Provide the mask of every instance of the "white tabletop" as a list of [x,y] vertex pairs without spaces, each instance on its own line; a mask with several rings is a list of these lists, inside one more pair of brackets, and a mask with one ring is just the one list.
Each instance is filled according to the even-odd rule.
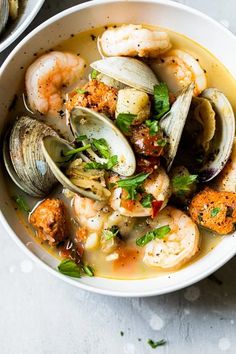
[[[236,354],[236,259],[232,260],[217,272],[214,277],[209,278],[191,287],[175,293],[158,297],[139,299],[129,299],[115,298],[92,294],[73,287],[50,275],[29,260],[23,252],[15,245],[0,225],[0,354],[9,354],[135,354],[157,353],[182,354],[216,354],[224,352]],[[217,19],[236,33],[236,23],[235,19],[236,5],[236,0],[185,0],[179,1],[197,8]],[[32,28],[50,16],[66,8],[79,3],[79,0],[46,0],[46,3],[31,27]],[[156,340],[165,339],[169,342],[165,346],[154,349],[150,348],[147,343],[148,338]],[[0,56],[2,62],[8,50]]]

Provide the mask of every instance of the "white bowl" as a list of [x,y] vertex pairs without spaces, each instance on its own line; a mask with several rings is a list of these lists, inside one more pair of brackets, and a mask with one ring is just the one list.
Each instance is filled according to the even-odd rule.
[[[232,73],[236,78],[236,39],[229,31],[213,20],[200,12],[174,2],[163,0],[97,0],[73,7],[55,16],[38,27],[21,42],[13,51],[2,66],[0,73],[0,109],[1,113],[0,130],[2,131],[7,119],[7,109],[24,74],[24,70],[19,70],[22,65],[25,69],[33,59],[33,53],[38,52],[39,48],[47,49],[51,48],[74,33],[85,30],[93,26],[98,26],[113,23],[143,23],[156,24],[173,29],[190,37],[210,50]],[[148,296],[162,294],[177,290],[198,281],[213,272],[235,255],[236,251],[236,237],[232,236],[227,237],[212,251],[194,263],[179,271],[172,274],[150,279],[129,281],[85,277],[78,280],[64,276],[56,271],[58,261],[43,250],[27,233],[17,218],[6,189],[2,172],[0,178],[0,204],[1,210],[0,219],[11,236],[19,246],[47,270],[63,280],[80,288],[103,294],[121,296]],[[30,242],[30,247],[25,246]]]
[[1,36],[0,39],[0,52],[1,52],[5,49],[19,37],[22,33],[29,25],[33,20],[39,11],[43,4],[45,0],[27,0],[23,9],[18,18],[11,24],[7,24],[6,30],[4,32]]

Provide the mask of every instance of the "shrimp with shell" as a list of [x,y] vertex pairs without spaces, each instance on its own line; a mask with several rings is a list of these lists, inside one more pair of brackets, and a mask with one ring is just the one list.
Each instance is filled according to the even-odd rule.
[[193,257],[196,255],[199,250],[200,234],[197,226],[192,219],[183,212],[173,207],[168,206],[161,211],[156,218],[152,220],[150,219],[149,225],[152,230],[167,225],[171,230],[162,238],[156,238],[150,242],[145,247],[145,252],[143,260],[146,265],[160,268],[168,270],[173,269],[178,269],[186,263]]
[[55,116],[63,108],[63,92],[65,88],[70,86],[80,79],[83,73],[85,64],[84,59],[74,54],[56,51],[52,51],[52,52],[42,55],[29,66],[26,73],[25,81],[26,91],[30,108],[34,111],[37,111],[45,115],[51,115]]
[[106,30],[102,35],[100,39],[100,44],[102,52],[107,56],[127,56],[136,57],[134,56],[155,58],[157,57],[171,48],[170,40],[167,32],[161,31],[144,28],[142,25],[136,25],[131,24],[127,25],[123,25],[117,28],[111,27]]

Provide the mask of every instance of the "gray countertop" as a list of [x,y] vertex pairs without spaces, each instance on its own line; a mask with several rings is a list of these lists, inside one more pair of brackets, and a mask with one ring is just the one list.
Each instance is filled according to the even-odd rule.
[[[174,354],[200,354],[236,353],[236,258],[232,260],[218,271],[211,277],[186,289],[167,295],[151,298],[131,299],[113,298],[90,293],[80,290],[60,281],[40,268],[30,260],[26,256],[13,242],[0,225],[0,278],[1,282],[0,293],[0,354],[11,354],[121,354],[167,353]],[[235,20],[236,4],[235,0],[188,0],[180,2],[197,8],[217,19],[236,33],[236,24]],[[49,17],[66,8],[79,3],[79,0],[46,0],[45,4],[30,28],[34,27]],[[148,337],[156,340],[167,339],[167,345],[152,350],[147,344]],[[1,63],[9,50],[0,55]]]

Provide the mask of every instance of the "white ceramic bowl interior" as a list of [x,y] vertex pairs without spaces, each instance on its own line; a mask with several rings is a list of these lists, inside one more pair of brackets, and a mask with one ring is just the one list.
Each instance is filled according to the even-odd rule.
[[0,52],[1,52],[17,39],[23,32],[33,20],[42,6],[45,0],[21,0],[22,5],[23,3],[23,8],[20,12],[19,16],[12,24],[8,24],[5,31],[1,36],[0,39]]
[[[53,47],[63,40],[69,38],[71,34],[86,30],[93,26],[105,25],[111,23],[146,23],[160,25],[187,35],[210,50],[232,73],[236,78],[236,39],[231,33],[213,20],[197,11],[177,3],[165,0],[102,0],[89,2],[64,11],[41,25],[29,35],[15,48],[2,67],[0,73],[0,109],[1,113],[0,130],[2,131],[7,119],[7,109],[13,97],[24,74],[24,70],[19,70],[20,66],[25,68],[33,59],[33,53]],[[0,172],[0,191],[1,195],[0,202],[1,213],[0,218],[8,232],[21,248],[53,274],[70,283],[84,289],[104,294],[120,296],[147,296],[167,293],[187,286],[205,277],[221,266],[235,254],[236,248],[236,237],[232,236],[227,237],[211,252],[196,262],[183,269],[168,276],[168,274],[157,278],[131,281],[84,277],[78,280],[61,275],[55,270],[57,265],[58,261],[48,254],[35,242],[31,242],[29,248],[25,245],[32,240],[17,218],[9,197],[6,191],[3,171]]]

